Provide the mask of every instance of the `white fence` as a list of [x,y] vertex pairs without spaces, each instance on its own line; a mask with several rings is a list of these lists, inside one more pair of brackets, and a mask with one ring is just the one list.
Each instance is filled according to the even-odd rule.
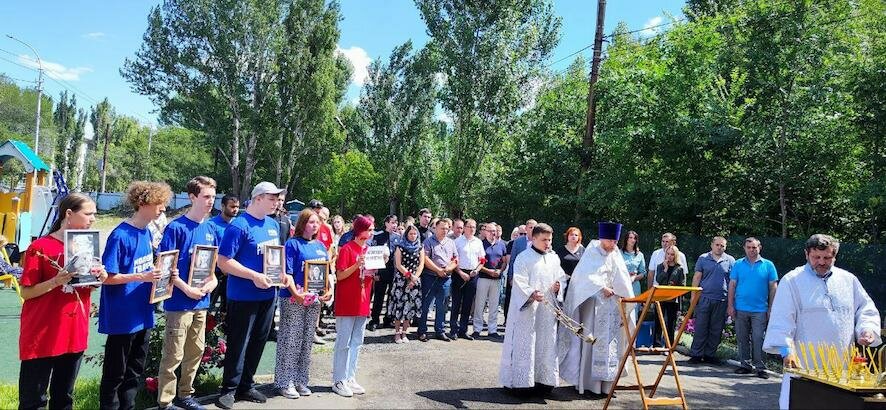
[[[118,192],[99,193],[95,192],[86,193],[96,202],[99,211],[107,211],[119,207],[125,200],[126,194]],[[170,210],[178,209],[191,204],[187,193],[182,192],[174,195],[167,207]],[[221,206],[221,199],[224,194],[217,194],[214,207],[220,210]]]

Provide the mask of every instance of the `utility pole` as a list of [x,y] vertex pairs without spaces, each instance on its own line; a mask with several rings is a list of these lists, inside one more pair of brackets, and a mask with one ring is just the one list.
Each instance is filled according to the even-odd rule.
[[[585,133],[582,141],[581,154],[581,164],[580,181],[578,185],[577,198],[580,198],[585,185],[584,182],[591,167],[594,161],[594,136],[596,104],[595,99],[595,86],[599,76],[599,68],[601,60],[605,14],[606,0],[598,0],[597,17],[590,78],[589,79],[588,104],[587,108]],[[575,218],[574,222],[577,222],[581,215],[580,208],[576,206]]]
[[37,93],[36,116],[36,123],[34,147],[34,152],[39,155],[39,142],[40,134],[41,112],[42,89],[43,75],[44,70],[43,69],[42,62],[36,50],[29,44],[11,35],[7,34],[7,37],[24,45],[30,49],[35,55],[38,66],[38,78],[36,88]]

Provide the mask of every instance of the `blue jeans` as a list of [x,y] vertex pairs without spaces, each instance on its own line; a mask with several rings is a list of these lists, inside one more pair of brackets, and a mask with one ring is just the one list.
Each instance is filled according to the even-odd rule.
[[694,357],[711,358],[715,357],[717,349],[721,341],[723,330],[725,326],[727,303],[725,300],[719,300],[710,298],[702,295],[696,305],[695,314],[695,331],[693,335],[693,340],[690,351],[690,356]]
[[355,378],[357,367],[359,352],[364,340],[365,324],[368,317],[358,316],[338,316],[336,319],[336,338],[334,347],[333,362],[333,383]]
[[434,303],[435,307],[435,315],[434,328],[437,335],[441,335],[445,333],[444,328],[445,318],[447,311],[447,300],[450,294],[451,278],[441,278],[433,274],[423,274],[421,279],[422,293],[422,304],[421,315],[417,327],[419,335],[423,335],[427,333],[427,320],[431,304]]

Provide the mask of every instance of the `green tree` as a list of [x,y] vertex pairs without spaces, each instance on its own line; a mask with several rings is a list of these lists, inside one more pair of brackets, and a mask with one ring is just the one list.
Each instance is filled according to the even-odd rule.
[[467,206],[485,185],[481,171],[489,157],[496,154],[509,129],[513,126],[519,110],[527,104],[533,82],[558,41],[560,19],[554,15],[550,2],[542,0],[510,0],[490,2],[481,2],[462,0],[415,0],[431,38],[428,47],[436,57],[438,70],[445,78],[439,100],[453,120],[452,148],[455,153],[443,171],[439,185],[447,208],[452,216],[460,216],[467,210]]
[[435,106],[435,93],[434,76],[427,52],[421,51],[413,54],[411,40],[393,49],[387,64],[377,58],[368,69],[369,75],[360,99],[359,111],[368,125],[368,131],[358,143],[361,150],[367,154],[375,170],[383,177],[389,214],[398,214],[402,199],[409,195],[410,188],[415,188],[415,183],[428,181],[420,178],[425,161],[423,142],[433,130],[433,114]]
[[343,95],[352,69],[346,59],[335,52],[339,36],[338,22],[341,17],[338,3],[320,0],[293,1],[284,21],[285,30],[282,49],[277,57],[279,68],[277,93],[281,106],[280,136],[276,139],[274,174],[278,184],[286,184],[290,192],[302,192],[311,170],[327,162],[333,152],[337,152],[343,141],[340,128],[335,118],[338,103]]
[[[247,197],[260,157],[272,154],[257,152],[260,141],[273,141],[280,129],[275,117],[279,108],[276,89],[277,75],[277,55],[283,43],[286,2],[270,2],[254,0],[168,0],[151,10],[142,46],[133,59],[127,59],[121,72],[137,92],[149,96],[161,109],[161,117],[168,122],[178,124],[210,136],[232,177],[233,191]],[[274,143],[261,145],[272,147]]]

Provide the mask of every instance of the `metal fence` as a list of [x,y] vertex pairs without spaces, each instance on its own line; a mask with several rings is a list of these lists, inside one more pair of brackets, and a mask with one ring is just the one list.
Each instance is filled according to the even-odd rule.
[[[857,276],[865,289],[874,301],[882,316],[886,313],[886,259],[886,245],[866,245],[851,243],[841,243],[835,266],[848,270]],[[805,239],[757,237],[761,242],[763,257],[772,261],[776,267],[780,278],[791,270],[806,263],[804,250],[805,246]],[[691,278],[696,259],[702,254],[710,251],[711,238],[676,233],[678,249],[685,254],[689,268],[688,280],[691,284]],[[660,247],[661,233],[637,232],[640,237],[639,244],[648,264],[651,253]],[[727,238],[727,253],[738,259],[744,256],[743,245],[745,237],[731,236]],[[555,231],[554,240],[555,245],[564,243],[563,233],[571,225],[563,224],[551,224]],[[596,225],[591,229],[582,229],[585,243],[596,237]]]

